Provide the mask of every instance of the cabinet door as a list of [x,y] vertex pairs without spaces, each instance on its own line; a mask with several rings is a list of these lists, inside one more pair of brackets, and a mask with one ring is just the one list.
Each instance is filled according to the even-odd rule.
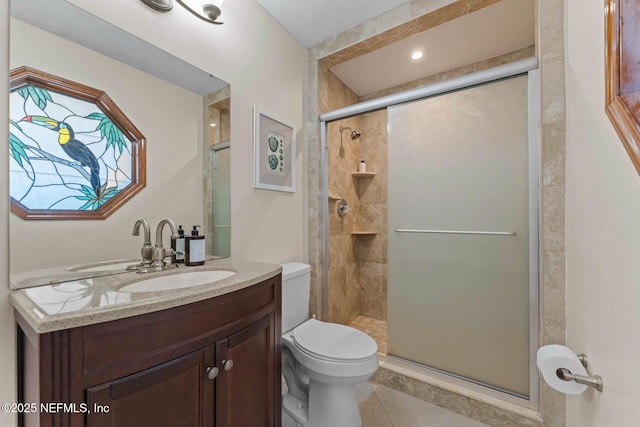
[[208,427],[213,425],[214,413],[214,382],[208,378],[207,369],[214,362],[213,347],[209,347],[144,371],[113,381],[87,389],[87,402],[90,413],[87,417],[87,427],[132,427],[149,426],[160,427]]
[[254,427],[275,426],[277,414],[275,414],[275,399],[281,398],[275,395],[276,387],[275,381],[276,365],[280,361],[276,359],[276,347],[274,316],[270,314],[259,321],[227,338],[216,343],[216,366],[220,369],[216,391],[216,427]]

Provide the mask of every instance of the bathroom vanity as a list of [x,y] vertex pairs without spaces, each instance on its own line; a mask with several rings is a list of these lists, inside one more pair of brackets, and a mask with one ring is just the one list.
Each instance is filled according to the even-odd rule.
[[[45,287],[22,289],[11,293],[19,328],[19,395],[27,410],[21,417],[21,425],[60,426],[209,426],[279,426],[281,414],[281,361],[280,357],[281,303],[281,266],[241,261],[217,260],[197,269],[225,268],[237,271],[235,275],[212,284],[158,292],[136,292],[117,300],[118,289],[141,278],[134,272],[90,279],[91,283],[76,291],[89,298],[82,308],[69,299],[70,310],[49,296]],[[57,291],[70,294],[76,292],[67,287]],[[47,300],[53,305],[47,309]]]

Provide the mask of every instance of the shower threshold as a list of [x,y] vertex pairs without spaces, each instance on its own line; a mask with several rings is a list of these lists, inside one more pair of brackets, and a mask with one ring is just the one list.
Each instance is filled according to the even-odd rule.
[[[428,367],[387,354],[387,325],[385,321],[363,316],[359,316],[348,325],[366,333],[372,337],[378,345],[378,354],[381,366],[371,380],[375,382],[420,399],[457,412],[482,422],[488,422],[486,415],[490,413],[497,418],[511,422],[515,421],[519,418],[543,423],[541,414],[531,407],[531,402],[527,399],[497,390],[443,373]],[[481,410],[468,413],[468,409],[473,407]],[[529,425],[527,421],[521,420],[521,425]]]

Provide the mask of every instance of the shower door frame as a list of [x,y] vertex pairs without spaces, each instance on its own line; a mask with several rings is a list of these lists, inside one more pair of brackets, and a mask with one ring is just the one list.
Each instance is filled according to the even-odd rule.
[[320,159],[321,186],[320,199],[320,225],[322,233],[321,262],[322,267],[321,282],[321,319],[328,320],[329,275],[328,271],[329,247],[328,218],[328,158],[327,127],[330,122],[386,108],[391,106],[436,96],[459,90],[524,74],[528,74],[529,153],[529,295],[529,399],[522,398],[462,379],[424,367],[436,375],[447,379],[452,383],[535,411],[539,410],[541,385],[535,361],[536,353],[539,347],[540,315],[539,311],[541,254],[539,245],[540,215],[540,192],[541,182],[539,161],[540,157],[539,124],[539,77],[537,57],[532,57],[433,84],[359,103],[324,113],[319,115],[321,148]]

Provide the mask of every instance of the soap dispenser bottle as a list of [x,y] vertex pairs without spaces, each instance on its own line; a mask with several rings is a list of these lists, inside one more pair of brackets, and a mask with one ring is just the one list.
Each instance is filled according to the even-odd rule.
[[190,266],[203,265],[205,261],[205,237],[198,234],[197,226],[194,225],[190,236],[185,237],[185,260],[184,258],[185,265]]
[[185,257],[185,239],[184,230],[180,224],[178,227],[178,238],[171,237],[171,247],[173,250],[172,259],[172,263],[184,263]]

